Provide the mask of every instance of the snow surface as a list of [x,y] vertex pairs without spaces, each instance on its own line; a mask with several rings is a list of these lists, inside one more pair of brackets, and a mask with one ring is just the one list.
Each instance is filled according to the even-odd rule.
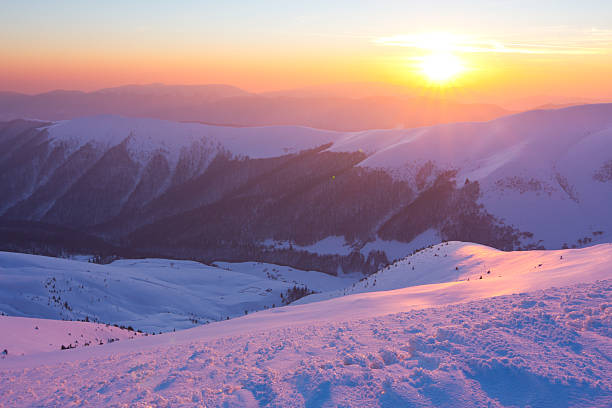
[[441,240],[440,234],[435,229],[429,229],[415,237],[410,243],[393,240],[384,240],[378,237],[374,240],[365,243],[361,242],[356,242],[350,243],[342,236],[329,236],[310,245],[302,246],[286,241],[269,239],[262,242],[263,245],[272,249],[287,249],[292,248],[298,251],[305,251],[322,255],[330,255],[334,254],[345,256],[357,251],[366,257],[373,251],[381,251],[385,253],[388,259],[393,260],[401,259],[415,251],[433,244],[439,243]]
[[385,252],[389,260],[396,260],[401,259],[411,254],[415,251],[440,242],[441,238],[438,232],[433,229],[428,229],[417,236],[409,243],[392,240],[384,240],[379,237],[374,241],[368,242],[361,248],[360,252],[367,257],[369,253],[376,250]]
[[220,268],[242,273],[266,279],[272,279],[300,286],[304,286],[316,292],[322,292],[337,289],[342,289],[350,285],[362,277],[362,274],[348,274],[336,276],[317,271],[304,271],[287,266],[258,262],[242,262],[238,263],[222,262],[217,261],[212,264]]
[[349,255],[354,250],[351,246],[351,244],[347,242],[344,236],[329,236],[310,245],[301,246],[288,241],[268,239],[262,242],[264,246],[273,249],[285,249],[292,248],[301,251],[305,251],[322,255],[330,254]]
[[[358,293],[385,291],[409,287],[417,293],[424,291],[431,295],[430,288],[444,288],[444,298],[449,299],[452,293],[459,295],[458,301],[463,300],[464,290],[468,290],[470,299],[515,293],[529,290],[545,288],[547,284],[564,285],[612,277],[612,244],[602,244],[581,250],[527,251],[504,252],[483,245],[457,242],[445,242],[427,248],[390,265],[345,289],[316,294],[300,299],[295,303],[308,303]],[[475,288],[468,285],[476,281],[479,286]],[[430,286],[433,284],[441,284],[441,286]]]
[[0,316],[0,352],[7,350],[7,355],[1,354],[5,358],[61,350],[62,346],[69,348],[96,346],[123,340],[135,338],[142,335],[137,332],[108,325],[88,322],[70,321],[62,321],[47,319],[28,318],[7,316]]
[[114,115],[100,115],[56,122],[46,127],[49,139],[54,144],[69,146],[69,153],[89,144],[100,147],[106,150],[127,140],[127,147],[133,158],[145,163],[156,153],[160,152],[168,158],[171,169],[175,168],[181,154],[199,145],[218,149],[223,148],[236,156],[255,158],[275,157],[321,146],[332,142],[342,137],[342,133],[297,126],[235,127],[206,125],[198,123],[176,122],[146,118],[131,118]]
[[[606,407],[612,405],[612,301],[612,244],[601,245],[579,250],[517,252],[505,253],[479,245],[449,242],[418,254],[421,279],[409,277],[409,283],[441,282],[390,290],[355,294],[307,304],[273,309],[192,329],[102,346],[0,360],[0,397],[9,406],[101,405],[160,406],[301,406],[312,407],[335,406],[459,406]],[[405,274],[389,269],[379,273],[376,281],[400,282]],[[486,269],[492,271],[484,279],[473,279]]]
[[68,147],[67,155],[88,144],[105,151],[126,141],[128,151],[134,160],[144,165],[157,153],[161,153],[167,158],[171,171],[175,169],[181,155],[192,149],[199,147],[215,148],[215,142],[204,137],[201,126],[192,124],[183,124],[167,121],[142,118],[128,118],[111,115],[100,115],[57,122],[47,127],[48,137],[53,145],[60,145]]
[[0,312],[14,316],[80,320],[88,318],[92,321],[128,326],[148,332],[166,331],[191,327],[195,325],[242,315],[248,312],[281,305],[283,300],[279,296],[295,285],[294,280],[316,288],[328,286],[338,288],[340,282],[347,285],[352,282],[318,272],[308,272],[272,265],[265,266],[282,270],[291,280],[267,277],[264,273],[245,272],[243,267],[233,271],[205,265],[197,262],[156,259],[118,260],[106,266],[70,260],[15,253],[0,252]]

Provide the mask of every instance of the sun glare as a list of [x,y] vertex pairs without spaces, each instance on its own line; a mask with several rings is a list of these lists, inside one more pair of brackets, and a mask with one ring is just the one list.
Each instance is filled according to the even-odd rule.
[[441,83],[446,82],[456,77],[465,70],[464,66],[461,59],[451,53],[439,52],[422,57],[421,60],[420,67],[424,75],[431,81]]
[[425,55],[418,58],[419,62],[419,67],[422,73],[429,81],[441,84],[450,81],[454,79],[465,70],[464,63],[455,53],[461,42],[460,38],[448,33],[430,33],[414,36],[411,41],[416,48],[429,52]]

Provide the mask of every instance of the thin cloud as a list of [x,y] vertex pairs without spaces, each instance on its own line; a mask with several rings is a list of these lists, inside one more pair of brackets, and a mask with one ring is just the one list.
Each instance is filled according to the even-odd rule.
[[606,53],[612,51],[612,30],[598,30],[592,29],[589,33],[589,38],[577,39],[575,38],[564,42],[554,41],[541,41],[537,43],[516,41],[506,42],[495,40],[474,39],[446,34],[406,35],[397,35],[377,38],[372,41],[379,45],[411,48],[432,51],[443,51],[463,53],[485,53],[518,54],[561,55],[582,55]]

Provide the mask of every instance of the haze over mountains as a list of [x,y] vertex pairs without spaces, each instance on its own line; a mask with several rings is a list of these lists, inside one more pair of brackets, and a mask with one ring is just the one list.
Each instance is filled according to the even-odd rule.
[[[593,104],[557,110],[532,111],[481,123],[460,123],[413,129],[336,132],[294,126],[238,128],[104,115],[52,123],[18,120],[3,123],[0,130],[1,210],[2,229],[18,238],[2,243],[4,249],[51,248],[55,243],[86,233],[87,239],[78,239],[81,251],[113,252],[194,258],[202,260],[263,261],[334,273],[360,271],[368,273],[423,246],[445,240],[461,240],[481,243],[502,249],[579,247],[608,240],[612,230],[608,204],[612,199],[612,104]],[[50,226],[41,237],[40,225]]]
[[102,114],[155,118],[177,121],[196,121],[214,124],[237,126],[300,125],[317,128],[345,131],[385,128],[406,128],[461,121],[481,121],[495,118],[510,112],[497,106],[480,103],[462,103],[445,96],[427,95],[416,96],[403,94],[398,90],[391,87],[372,86],[361,92],[353,91],[347,86],[336,90],[308,89],[258,94],[250,93],[229,85],[176,86],[152,84],[148,85],[131,85],[88,92],[59,90],[35,95],[0,92],[0,120],[20,118],[31,118],[45,120],[60,120]]

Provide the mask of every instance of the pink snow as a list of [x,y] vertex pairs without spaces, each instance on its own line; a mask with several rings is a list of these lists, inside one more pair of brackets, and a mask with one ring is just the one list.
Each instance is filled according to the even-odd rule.
[[[467,406],[610,406],[612,402],[612,279],[612,244],[604,244],[580,250],[503,252],[479,245],[453,242],[440,244],[404,260],[368,279],[377,279],[376,291],[356,287],[355,293],[307,304],[284,307],[174,333],[131,340],[102,346],[6,359],[0,362],[0,397],[9,406],[37,405],[151,406]],[[416,263],[415,273],[407,262]]]

